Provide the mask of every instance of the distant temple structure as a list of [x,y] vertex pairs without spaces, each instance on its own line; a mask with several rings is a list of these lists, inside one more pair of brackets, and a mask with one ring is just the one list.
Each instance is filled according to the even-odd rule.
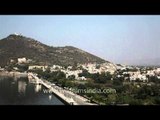
[[22,34],[14,33],[14,35],[21,36],[22,36]]

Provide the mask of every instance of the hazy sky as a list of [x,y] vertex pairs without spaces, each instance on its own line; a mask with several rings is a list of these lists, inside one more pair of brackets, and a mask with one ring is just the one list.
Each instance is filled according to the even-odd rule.
[[139,16],[133,15],[73,15],[46,15],[42,16],[36,15],[32,16],[28,15],[29,16],[18,15],[20,16],[12,15],[9,16],[7,15],[4,16],[0,15],[0,39],[7,37],[8,35],[16,32],[28,37],[31,37],[45,44],[52,46],[74,46],[84,50],[107,60],[111,61],[115,63],[130,64],[143,63],[143,61],[150,59],[156,59],[160,58],[159,54],[160,52],[160,16],[155,16],[153,15],[149,16],[137,15]]

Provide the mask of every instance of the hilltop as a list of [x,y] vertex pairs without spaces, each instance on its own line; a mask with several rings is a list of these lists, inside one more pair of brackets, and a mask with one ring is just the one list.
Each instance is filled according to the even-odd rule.
[[1,57],[0,62],[0,66],[4,66],[8,64],[6,63],[9,63],[11,59],[15,59],[23,57],[26,57],[27,59],[31,59],[35,61],[39,64],[51,65],[55,64],[60,65],[73,65],[77,63],[83,64],[84,63],[100,63],[109,62],[89,53],[78,48],[72,46],[56,47],[52,47],[44,44],[32,38],[27,37],[17,34],[12,34],[7,37],[0,40],[0,55]]

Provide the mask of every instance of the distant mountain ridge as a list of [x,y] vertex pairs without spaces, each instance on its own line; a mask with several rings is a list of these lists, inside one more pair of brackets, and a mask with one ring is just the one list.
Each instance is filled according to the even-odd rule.
[[54,47],[48,46],[38,41],[31,38],[26,37],[21,35],[16,34],[12,34],[7,37],[0,40],[0,66],[5,66],[10,60],[11,59],[15,59],[23,57],[34,60],[35,61],[40,64],[51,65],[55,64],[62,65],[73,65],[76,63],[100,63],[109,62],[89,53],[77,48],[72,46],[58,47]]
[[133,60],[128,62],[128,65],[135,66],[160,66],[160,58],[156,57],[157,58],[147,58],[137,59],[133,61]]

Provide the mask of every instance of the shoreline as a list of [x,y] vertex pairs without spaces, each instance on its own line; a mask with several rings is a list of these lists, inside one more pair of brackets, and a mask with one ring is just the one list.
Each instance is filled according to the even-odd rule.
[[19,72],[15,72],[11,71],[12,72],[4,71],[0,71],[0,77],[28,77],[28,73]]
[[55,95],[63,101],[64,101],[70,105],[96,105],[98,104],[88,102],[88,99],[85,98],[81,96],[71,92],[71,91],[66,90],[60,87],[55,85],[53,87],[52,84],[50,82],[42,80],[36,76],[32,73],[27,74],[29,75],[29,78],[34,79],[36,80],[37,84],[41,84],[50,90]]

